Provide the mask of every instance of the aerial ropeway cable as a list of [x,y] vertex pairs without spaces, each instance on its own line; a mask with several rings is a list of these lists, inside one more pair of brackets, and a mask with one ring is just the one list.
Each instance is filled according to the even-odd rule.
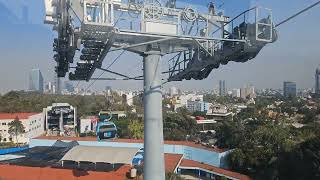
[[[113,61],[106,69],[108,70],[122,55],[127,51],[123,50]],[[85,91],[87,91],[97,80],[96,78],[86,89]],[[107,71],[103,71],[98,77],[99,78]]]
[[275,27],[277,27],[291,20],[305,12],[320,4],[320,1],[317,1],[317,2],[307,7],[293,15],[286,19],[275,25]]

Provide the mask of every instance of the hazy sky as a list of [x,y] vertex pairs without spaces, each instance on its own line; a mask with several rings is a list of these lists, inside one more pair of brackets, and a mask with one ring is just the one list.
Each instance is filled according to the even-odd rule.
[[[320,38],[319,34],[320,30],[320,5],[307,13],[302,15],[290,22],[279,27],[279,37],[278,41],[265,47],[255,59],[246,63],[230,63],[212,72],[208,79],[200,81],[194,81],[172,82],[167,84],[165,88],[174,86],[185,89],[212,89],[218,86],[218,80],[225,80],[228,88],[239,88],[248,83],[255,85],[258,88],[281,88],[283,81],[287,80],[292,81],[296,81],[298,88],[310,88],[314,87],[314,73],[316,68],[320,63],[320,50],[319,46]],[[43,0],[0,0],[0,82],[0,94],[14,89],[17,90],[26,89],[28,84],[28,71],[33,68],[38,68],[42,71],[45,81],[53,81],[55,63],[53,60],[52,43],[55,36],[50,26],[43,24],[44,12]],[[317,0],[261,0],[257,1],[243,0],[217,0],[218,5],[224,4],[222,7],[227,15],[232,17],[251,6],[256,4],[273,9],[274,20],[278,22],[316,1]],[[140,75],[142,74],[142,58],[136,55],[129,53],[125,53],[110,70]],[[94,84],[93,89],[98,90],[102,89],[106,86],[111,86],[115,89],[142,89],[142,82],[119,82],[101,81]],[[119,52],[109,54],[105,60],[104,65],[107,66],[119,53]],[[163,70],[168,70],[167,58],[163,56],[162,65]],[[191,0],[186,1],[206,5],[208,1]],[[78,87],[86,88],[89,84],[81,82]],[[107,72],[103,77],[108,77]],[[102,72],[98,71],[95,76]]]

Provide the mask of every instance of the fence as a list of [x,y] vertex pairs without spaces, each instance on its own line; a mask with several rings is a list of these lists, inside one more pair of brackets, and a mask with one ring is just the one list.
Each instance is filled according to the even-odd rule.
[[17,152],[22,151],[30,148],[27,146],[23,146],[25,147],[16,147],[12,148],[0,149],[0,155],[8,154]]

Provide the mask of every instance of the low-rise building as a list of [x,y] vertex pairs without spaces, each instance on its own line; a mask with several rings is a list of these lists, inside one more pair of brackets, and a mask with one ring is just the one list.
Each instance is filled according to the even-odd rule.
[[189,112],[205,112],[209,111],[210,104],[211,105],[212,105],[211,103],[200,101],[187,101],[187,105],[186,107]]
[[229,112],[227,107],[223,105],[217,104],[212,104],[209,106],[209,110],[207,112],[206,117],[209,119],[216,121],[220,121],[232,118],[233,115],[232,112]]
[[[29,143],[30,139],[34,138],[43,134],[44,134],[44,118],[42,113],[0,113],[0,142],[8,142]],[[19,119],[23,125],[24,126],[24,130],[25,132],[19,135],[18,136],[17,138],[13,135],[9,133],[9,131],[10,123],[16,119]]]
[[71,136],[75,136],[76,132],[77,122],[77,113],[76,108],[67,103],[53,103],[52,106],[48,106],[48,107],[43,109],[43,113],[45,117],[45,130],[47,131],[47,135],[52,135]]
[[126,118],[127,116],[126,112],[124,111],[101,111],[100,110],[99,115],[106,115],[104,114],[112,115],[112,119],[114,120],[118,120],[120,118]]
[[175,112],[178,108],[185,107],[187,108],[188,101],[195,101],[202,102],[203,100],[203,95],[191,94],[185,94],[187,95],[183,95],[172,97],[170,100],[170,101],[173,106]]

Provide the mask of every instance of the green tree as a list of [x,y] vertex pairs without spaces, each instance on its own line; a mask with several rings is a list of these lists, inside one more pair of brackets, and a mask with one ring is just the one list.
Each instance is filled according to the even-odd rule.
[[137,120],[132,120],[128,126],[128,129],[130,138],[137,139],[143,139],[144,135],[144,124],[141,122]]
[[[177,141],[182,140],[186,140],[187,135],[192,135],[196,133],[197,131],[197,125],[195,120],[190,118],[189,114],[188,113],[185,109],[186,108],[182,108],[177,112],[179,113],[174,113],[164,114],[164,136],[165,140],[175,140]],[[171,133],[174,132],[176,133]]]
[[8,133],[13,136],[15,136],[16,142],[18,145],[18,136],[23,133],[25,132],[25,128],[22,123],[17,116],[14,120],[15,121],[13,121],[8,124],[9,126],[9,128]]
[[229,155],[227,159],[228,163],[230,166],[230,168],[235,170],[236,169],[243,172],[244,171],[245,171],[247,167],[246,166],[246,156],[242,150],[240,149],[235,149],[235,151],[234,149],[230,155]]
[[119,119],[113,122],[116,124],[117,130],[117,134],[119,138],[130,138],[129,133],[129,132],[128,128],[130,123],[131,123],[129,119],[127,118],[123,118],[125,119]]
[[293,151],[282,153],[279,159],[279,179],[288,180],[294,179],[305,180],[316,180],[320,179],[320,138],[319,136],[308,140],[298,145]]

